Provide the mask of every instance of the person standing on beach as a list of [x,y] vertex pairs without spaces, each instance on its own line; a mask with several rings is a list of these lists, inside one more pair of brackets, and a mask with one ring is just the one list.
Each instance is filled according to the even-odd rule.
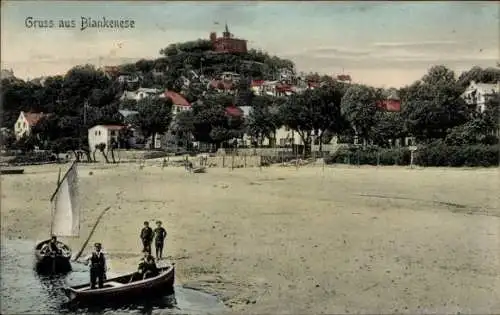
[[147,251],[150,255],[151,253],[151,244],[153,240],[154,235],[153,230],[149,226],[149,222],[145,220],[143,229],[141,230],[140,237],[142,241],[143,245],[143,251]]
[[164,242],[167,236],[167,234],[166,230],[162,227],[162,222],[157,220],[156,224],[157,226],[154,231],[155,239],[156,259],[161,261],[162,257],[163,250],[164,244]]

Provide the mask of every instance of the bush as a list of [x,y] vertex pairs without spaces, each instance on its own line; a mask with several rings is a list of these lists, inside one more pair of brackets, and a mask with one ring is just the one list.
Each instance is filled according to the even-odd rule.
[[[424,146],[420,146],[415,153],[414,164],[422,166],[469,167],[477,166],[482,167],[499,166],[499,157],[500,145],[480,145],[458,146],[451,146],[441,142],[435,142]],[[389,149],[374,147],[351,147],[349,148],[341,148],[331,155],[325,158],[325,163],[330,164],[339,163],[344,164],[367,165],[410,165],[411,154],[408,148],[397,148]]]
[[440,142],[436,142],[425,146],[419,147],[415,159],[415,163],[422,166],[445,166],[458,167],[465,166],[469,167],[478,166],[484,167],[497,166],[499,165],[499,157],[500,145],[480,145],[458,146],[450,146]]
[[386,149],[373,146],[367,147],[358,147],[340,148],[333,154],[325,158],[325,163],[328,164],[340,163],[345,164],[368,165],[409,165],[410,161],[410,151],[406,148],[402,148]]

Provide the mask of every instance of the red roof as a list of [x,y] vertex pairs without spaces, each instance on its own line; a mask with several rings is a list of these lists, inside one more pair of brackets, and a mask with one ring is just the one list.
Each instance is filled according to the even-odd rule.
[[187,107],[191,107],[191,105],[183,96],[178,93],[171,91],[167,91],[164,93],[165,97],[166,97],[171,99],[174,105]]
[[29,126],[34,126],[44,117],[49,115],[42,112],[40,113],[26,112],[22,112]]
[[251,86],[254,87],[261,86],[266,82],[263,80],[254,80],[251,82]]
[[234,85],[232,82],[228,82],[223,80],[212,80],[210,83],[211,86],[216,89],[225,90],[230,90],[234,89]]
[[390,112],[399,112],[401,109],[401,101],[393,99],[388,99],[380,102],[376,105],[380,108]]
[[244,114],[242,110],[238,107],[234,105],[230,106],[225,108],[227,109],[225,111],[227,115],[232,116],[238,117],[243,115]]
[[351,77],[350,75],[340,74],[341,75],[337,75],[337,79],[341,81],[351,81]]
[[288,84],[279,84],[276,86],[276,90],[280,92],[292,92],[293,90],[292,86]]

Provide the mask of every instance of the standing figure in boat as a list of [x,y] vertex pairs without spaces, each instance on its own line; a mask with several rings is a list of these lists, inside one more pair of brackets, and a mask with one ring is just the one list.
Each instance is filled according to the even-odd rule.
[[143,251],[147,251],[150,255],[151,253],[151,244],[153,240],[154,235],[153,230],[149,226],[149,222],[145,220],[143,229],[141,230],[140,237],[142,241],[143,245]]
[[167,236],[167,234],[166,230],[162,227],[162,222],[157,220],[156,224],[157,226],[154,231],[155,239],[155,240],[156,259],[161,261],[162,257],[163,249],[165,240]]
[[138,273],[142,276],[142,280],[143,279],[154,277],[158,275],[159,273],[154,257],[149,253],[146,251],[144,251],[144,255],[139,264],[138,271]]
[[100,243],[95,243],[94,247],[94,251],[90,255],[85,258],[85,263],[88,265],[90,262],[90,275],[91,289],[95,289],[98,282],[98,288],[103,288],[103,282],[105,281],[107,268],[106,263],[106,259],[104,255],[101,251],[102,247]]

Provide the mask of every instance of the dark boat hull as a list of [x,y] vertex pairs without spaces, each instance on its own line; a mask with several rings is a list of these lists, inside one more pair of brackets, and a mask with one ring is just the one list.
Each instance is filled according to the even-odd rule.
[[58,255],[52,256],[44,254],[41,250],[44,245],[51,240],[46,240],[37,244],[35,248],[35,268],[37,272],[43,274],[66,273],[72,271],[71,261],[71,249],[66,245],[61,242],[58,242],[60,246],[64,248],[65,250],[62,255]]
[[3,175],[13,175],[22,174],[24,173],[24,169],[2,169],[0,172]]
[[155,277],[143,280],[136,281],[128,283],[134,273],[127,274],[119,277],[108,279],[104,282],[104,288],[100,289],[90,289],[90,284],[88,283],[82,285],[64,288],[64,292],[71,302],[77,302],[83,304],[128,302],[135,300],[174,293],[175,269],[174,265],[159,269],[161,270],[159,275]]

